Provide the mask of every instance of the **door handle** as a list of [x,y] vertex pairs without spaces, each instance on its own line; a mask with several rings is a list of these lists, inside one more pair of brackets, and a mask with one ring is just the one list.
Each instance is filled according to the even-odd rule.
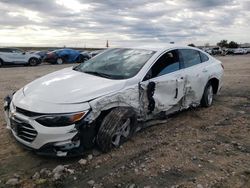
[[178,95],[178,88],[176,88],[176,89],[175,97],[173,98],[177,99]]

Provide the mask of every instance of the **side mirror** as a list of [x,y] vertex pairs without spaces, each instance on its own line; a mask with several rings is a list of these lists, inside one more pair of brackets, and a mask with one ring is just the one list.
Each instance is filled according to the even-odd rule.
[[27,53],[25,52],[21,53],[24,55]]

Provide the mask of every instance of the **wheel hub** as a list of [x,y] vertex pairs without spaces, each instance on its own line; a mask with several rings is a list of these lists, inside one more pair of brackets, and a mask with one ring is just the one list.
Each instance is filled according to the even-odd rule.
[[130,130],[130,122],[131,122],[130,118],[128,118],[117,131],[112,138],[112,144],[117,147],[120,145],[121,137],[127,138],[129,136]]

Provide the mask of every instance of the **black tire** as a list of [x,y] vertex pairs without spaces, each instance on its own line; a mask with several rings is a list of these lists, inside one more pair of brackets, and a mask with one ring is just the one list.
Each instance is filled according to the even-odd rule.
[[63,64],[64,63],[64,59],[62,57],[58,57],[56,60],[56,64]]
[[208,82],[204,90],[204,91],[201,101],[201,106],[205,107],[209,107],[211,106],[213,102],[213,98],[214,94],[213,91],[213,87],[211,83],[212,82]]
[[[110,113],[106,115],[102,122],[98,132],[96,140],[98,145],[103,152],[107,152],[111,150],[112,148],[117,147],[118,147],[126,141],[132,136],[136,129],[136,125],[137,121],[136,116],[134,111],[128,108],[122,107],[118,108],[116,108],[110,111]],[[119,140],[118,142],[118,138],[119,136]]]
[[2,59],[0,59],[0,67],[4,66],[2,65],[4,64]]
[[29,63],[30,66],[35,66],[39,64],[39,60],[36,58],[30,58],[28,63]]

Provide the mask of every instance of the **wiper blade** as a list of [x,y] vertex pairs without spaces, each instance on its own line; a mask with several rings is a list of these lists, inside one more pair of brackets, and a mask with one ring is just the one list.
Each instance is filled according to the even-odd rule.
[[107,74],[94,71],[84,71],[84,73],[90,74],[102,77],[108,78],[112,78],[113,77]]

